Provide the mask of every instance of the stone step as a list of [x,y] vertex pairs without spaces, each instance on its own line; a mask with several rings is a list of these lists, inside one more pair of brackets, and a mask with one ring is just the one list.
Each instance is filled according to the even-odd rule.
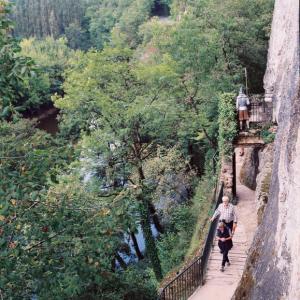
[[[241,263],[231,262],[231,265],[228,267],[231,267],[235,269],[244,269],[244,264]],[[221,264],[221,260],[219,261],[217,263],[217,261],[209,265],[207,269],[210,270],[217,267],[219,268]]]
[[216,275],[207,278],[206,281],[207,282],[209,282],[213,280],[214,281],[220,281],[224,283],[221,285],[224,285],[225,281],[236,281],[241,278],[240,277],[239,275],[228,274],[227,276],[223,274],[222,276],[222,274],[218,276],[215,274]]
[[[229,253],[228,256],[229,257],[244,259],[248,258],[247,257],[247,255],[238,253]],[[218,253],[214,253],[214,254],[210,256],[210,260],[212,258],[216,259],[218,258],[222,258],[222,255],[219,251]]]
[[[245,264],[245,260],[230,258],[229,256],[229,260],[231,264],[231,265],[236,266],[234,265],[240,266],[244,266]],[[208,268],[209,267],[212,265],[219,264],[222,260],[222,258],[218,258],[220,259],[211,259],[208,264]]]
[[[230,251],[229,250],[229,254],[239,254],[243,256],[247,255],[246,251],[244,251],[240,249],[235,249]],[[210,253],[213,255],[214,254],[221,254],[219,249],[218,250],[214,250]]]
[[[240,274],[242,274],[243,270],[244,269],[240,269],[230,270],[228,269],[223,272],[220,271],[220,266],[218,266],[218,267],[214,269],[210,269],[209,272],[209,277],[205,277],[207,278],[211,278],[215,276],[228,276],[225,274],[230,274],[231,277],[231,275],[238,276],[239,278]],[[223,275],[221,274],[224,273]],[[219,274],[221,275],[218,275]]]
[[[217,269],[218,270],[219,270],[221,266],[221,262],[220,261],[217,265],[211,266],[206,270],[208,270],[210,271],[206,273],[209,274],[209,272]],[[232,266],[225,267],[229,269],[230,268],[231,270],[235,270],[239,271],[244,269],[244,267],[243,266],[231,265]]]
[[[231,265],[229,266],[226,265],[227,268],[238,269],[242,269],[244,268],[244,264],[235,263],[231,263]],[[219,261],[217,261],[214,263],[209,265],[208,268],[208,269],[212,269],[217,267],[218,269],[221,265],[221,261],[222,262],[220,259]]]
[[[231,265],[228,267],[237,268],[244,268],[244,264],[241,262],[231,262]],[[221,264],[221,260],[217,261],[216,261],[210,264],[209,263],[208,269],[214,268],[216,266],[220,266]]]

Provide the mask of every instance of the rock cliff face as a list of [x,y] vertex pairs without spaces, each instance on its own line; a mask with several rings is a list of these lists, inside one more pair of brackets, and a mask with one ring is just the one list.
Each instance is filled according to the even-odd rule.
[[255,195],[255,200],[257,208],[257,219],[258,225],[262,223],[264,211],[269,200],[269,195],[271,179],[272,171],[273,167],[274,151],[273,143],[267,145],[263,150],[259,152],[259,161],[258,174],[256,179],[257,185]]
[[274,161],[271,179],[269,198],[266,207],[251,248],[242,280],[232,299],[275,300],[284,299],[295,300],[300,299],[300,126],[299,57],[299,0],[275,0],[275,5],[269,50],[267,69],[264,82],[267,93],[272,92],[275,105],[275,118],[278,123],[278,129],[274,147]]
[[259,157],[259,152],[260,148],[256,147],[250,147],[252,148],[247,148],[244,150],[245,156],[240,172],[239,177],[240,182],[244,185],[253,190],[255,190],[257,185],[256,183],[256,179],[259,169],[258,171]]

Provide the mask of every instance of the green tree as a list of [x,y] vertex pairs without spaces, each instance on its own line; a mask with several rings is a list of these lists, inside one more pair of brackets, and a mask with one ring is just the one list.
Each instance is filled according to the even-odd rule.
[[[70,59],[77,56],[76,52],[71,49],[67,46],[67,40],[64,38],[60,38],[56,40],[52,37],[47,37],[47,38],[40,40],[33,38],[27,39],[23,39],[20,44],[21,48],[21,55],[32,58],[38,67],[38,78],[45,79],[48,83],[48,88],[44,85],[43,89],[44,95],[40,94],[37,100],[39,105],[51,103],[51,95],[56,94],[63,95],[62,85],[64,80],[63,75],[70,65]],[[35,87],[29,91],[32,93],[36,91]],[[34,81],[33,84],[37,84]]]
[[41,193],[48,186],[47,179],[56,181],[56,176],[58,171],[57,166],[63,167],[73,155],[72,148],[64,146],[61,142],[34,128],[32,122],[20,120],[14,123],[3,121],[0,122],[0,193],[1,197],[0,206],[0,238],[1,256],[0,271],[1,275],[0,284],[0,288],[5,298],[9,299],[15,296],[14,291],[21,289],[26,293],[27,287],[31,285],[32,279],[27,271],[34,266],[34,256],[30,262],[30,255],[26,256],[25,248],[35,236],[27,235],[28,230],[34,222],[32,219],[37,218],[36,222],[34,226],[36,231],[40,231],[42,226],[43,221],[39,220],[38,213],[35,208],[39,202]]
[[14,0],[15,4],[12,15],[13,20],[17,23],[14,31],[16,36],[21,37],[36,37],[40,38],[50,36],[57,38],[61,36],[69,25],[75,22],[81,23],[84,17],[85,11],[85,5],[90,1],[80,0],[38,0],[34,1],[28,0]]
[[[90,6],[87,10],[87,16],[89,19],[89,30],[90,32],[92,45],[99,49],[103,49],[105,44],[116,43],[121,43],[126,46],[136,48],[141,41],[141,39],[138,33],[141,25],[150,18],[155,0],[148,1],[142,0],[129,0],[123,1],[115,0],[113,1],[105,0]],[[111,35],[113,32],[113,38]]]
[[124,43],[132,48],[136,48],[141,42],[141,38],[138,34],[140,26],[150,18],[154,4],[154,0],[136,0],[131,3],[128,7],[122,14],[118,23],[114,29],[115,33],[114,34],[120,36]]
[[22,109],[24,84],[24,79],[28,78],[32,75],[34,63],[32,59],[25,57],[19,55],[20,49],[19,45],[11,35],[12,25],[7,15],[10,13],[10,7],[5,1],[1,1],[0,4],[0,118],[10,119],[14,113],[16,113]]
[[[103,197],[103,192],[92,183],[84,184],[81,170],[75,162],[70,169],[66,166],[74,157],[73,147],[33,127],[30,121],[21,120],[15,123],[0,122],[0,196],[0,292],[5,299],[30,298],[34,295],[41,299],[69,299],[73,298],[116,299],[140,295],[144,299],[155,299],[155,282],[151,273],[145,264],[137,267],[127,266],[121,256],[121,250],[124,246],[124,232],[135,231],[137,226],[136,213],[138,209],[128,194],[118,193]],[[59,175],[64,170],[65,175]]]
[[81,25],[77,22],[72,22],[65,30],[65,35],[67,39],[68,43],[68,46],[73,49],[78,49],[87,50],[91,47],[90,40],[90,35],[89,33],[83,24]]
[[92,45],[98,49],[103,49],[104,45],[110,43],[111,39],[111,32],[115,25],[118,21],[124,12],[124,11],[130,4],[133,0],[122,1],[116,0],[102,0],[95,3],[87,8],[86,16],[88,17],[89,21],[89,29],[91,41]]
[[[168,65],[161,64],[157,66],[149,67],[137,64],[135,68],[131,58],[131,51],[126,49],[122,50],[106,48],[102,53],[89,53],[88,58],[84,61],[85,67],[81,73],[71,72],[66,81],[65,88],[66,96],[55,101],[57,106],[70,114],[79,109],[85,115],[84,119],[91,124],[90,134],[84,138],[85,148],[85,156],[95,158],[95,154],[103,155],[107,164],[106,168],[111,169],[110,175],[104,176],[104,180],[115,189],[128,190],[133,194],[133,199],[140,205],[140,220],[144,235],[146,239],[147,252],[157,277],[161,279],[162,275],[155,242],[150,226],[150,216],[159,230],[159,223],[154,211],[153,200],[153,193],[156,185],[153,181],[152,175],[148,177],[145,172],[145,162],[156,156],[159,144],[167,147],[174,146],[176,139],[176,130],[174,126],[178,126],[179,114],[171,108],[174,107],[173,99],[167,96],[175,79],[175,75]],[[134,187],[124,186],[119,182],[126,182]]]
[[248,70],[250,82],[250,87],[253,92],[261,92],[262,88],[262,79],[265,68],[270,26],[271,22],[272,10],[274,2],[273,0],[264,1],[260,0],[251,1],[247,0],[239,1],[218,1],[204,0],[199,2],[191,1],[186,1],[186,14],[184,19],[190,19],[195,21],[195,30],[198,27],[201,31],[203,37],[214,38],[213,43],[209,45],[212,50],[220,52],[215,57],[217,66],[222,66],[221,72],[224,71],[230,76],[233,83],[244,81],[243,73],[245,66]]

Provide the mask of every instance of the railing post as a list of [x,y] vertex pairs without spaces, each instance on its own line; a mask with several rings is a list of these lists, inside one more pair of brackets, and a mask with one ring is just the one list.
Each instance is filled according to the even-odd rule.
[[200,269],[200,281],[201,285],[204,285],[205,281],[204,283],[204,274],[202,266],[201,268],[202,264],[202,260],[201,258]]

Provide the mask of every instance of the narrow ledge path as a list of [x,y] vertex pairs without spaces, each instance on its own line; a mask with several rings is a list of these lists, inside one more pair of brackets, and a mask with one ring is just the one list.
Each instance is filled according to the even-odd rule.
[[257,219],[255,201],[255,192],[240,183],[239,176],[244,157],[239,155],[239,148],[236,148],[236,155],[237,193],[239,201],[235,208],[238,216],[238,225],[233,240],[233,247],[229,253],[230,266],[226,266],[224,272],[220,271],[222,256],[220,253],[216,241],[214,243],[208,263],[208,267],[205,280],[205,284],[197,289],[193,295],[188,300],[229,300],[233,297],[234,292],[237,287],[242,275],[245,264],[247,253],[252,241],[257,225]]

